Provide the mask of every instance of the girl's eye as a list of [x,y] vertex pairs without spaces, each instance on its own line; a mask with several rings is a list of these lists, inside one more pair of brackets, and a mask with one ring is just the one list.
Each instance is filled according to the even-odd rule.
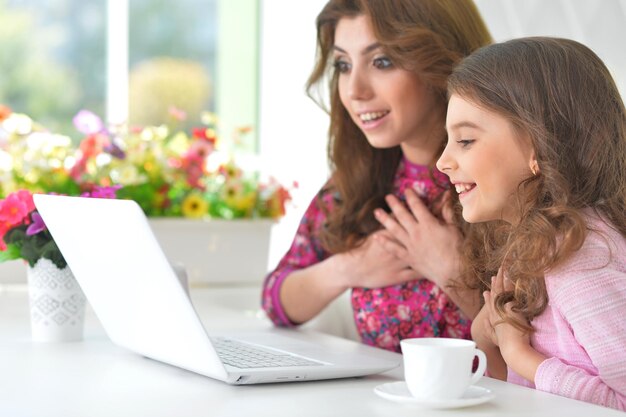
[[340,73],[345,73],[349,71],[350,67],[348,63],[343,60],[339,59],[336,59],[333,65],[336,71]]
[[387,69],[393,67],[393,63],[392,62],[389,58],[385,57],[378,57],[373,60],[373,64],[375,68],[382,69]]
[[466,148],[470,146],[471,144],[475,142],[475,140],[467,139],[460,139],[462,140],[457,140],[456,142],[461,145],[462,148]]

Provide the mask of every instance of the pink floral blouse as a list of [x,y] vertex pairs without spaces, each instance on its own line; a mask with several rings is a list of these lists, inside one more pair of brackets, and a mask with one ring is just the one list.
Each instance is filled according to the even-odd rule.
[[[386,349],[400,352],[400,339],[419,337],[439,337],[470,338],[470,321],[440,288],[426,278],[422,278],[402,284],[379,288],[369,288],[357,287],[352,289],[351,297],[357,329],[364,343]],[[262,305],[269,318],[278,326],[291,326],[295,325],[287,317],[280,302],[279,291],[281,284],[292,271],[305,268],[326,259],[331,255],[322,246],[316,234],[323,226],[327,218],[319,205],[321,200],[329,209],[334,204],[335,196],[323,190],[313,200],[302,219],[291,247],[274,270],[265,278],[262,295]],[[428,167],[414,164],[403,158],[398,168],[394,183],[394,194],[403,199],[406,188],[413,188],[429,204],[449,187],[448,177],[437,170],[431,171]]]

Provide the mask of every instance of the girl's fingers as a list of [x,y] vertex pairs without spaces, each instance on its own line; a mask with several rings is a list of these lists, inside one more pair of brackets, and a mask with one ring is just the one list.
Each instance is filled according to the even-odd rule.
[[506,274],[503,274],[504,277],[503,282],[503,286],[504,290],[509,291],[514,291],[515,287],[513,283],[508,277]]
[[504,282],[502,268],[500,268],[495,278],[496,279],[492,278],[492,291],[495,291],[496,294],[501,294],[504,290]]

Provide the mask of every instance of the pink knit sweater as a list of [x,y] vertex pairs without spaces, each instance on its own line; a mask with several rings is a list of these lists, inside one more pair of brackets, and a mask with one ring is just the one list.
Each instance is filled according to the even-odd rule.
[[590,225],[601,233],[590,232],[582,248],[563,265],[545,275],[545,281],[550,303],[543,313],[531,322],[536,331],[531,337],[532,346],[549,359],[541,363],[536,372],[534,385],[509,369],[508,381],[560,395],[626,411],[626,239],[598,218],[590,220]]

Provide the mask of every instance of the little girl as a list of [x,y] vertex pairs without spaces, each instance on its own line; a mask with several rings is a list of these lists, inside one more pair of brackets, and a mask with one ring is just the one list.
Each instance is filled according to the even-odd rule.
[[482,48],[463,61],[455,70],[448,83],[449,100],[447,119],[448,143],[436,166],[449,176],[458,193],[464,219],[474,224],[465,254],[469,286],[484,288],[484,306],[472,325],[472,336],[487,355],[491,376],[553,393],[626,411],[626,113],[622,99],[605,65],[590,49],[575,41],[552,38],[523,38]]

